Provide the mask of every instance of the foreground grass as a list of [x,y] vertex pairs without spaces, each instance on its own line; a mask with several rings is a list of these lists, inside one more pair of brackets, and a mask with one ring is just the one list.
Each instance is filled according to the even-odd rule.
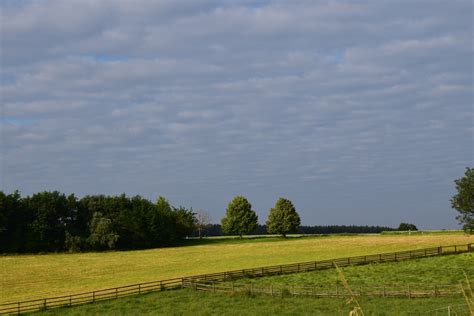
[[[241,295],[232,295],[197,292],[187,289],[181,290],[162,292],[126,298],[118,300],[86,305],[77,307],[52,310],[40,313],[44,315],[152,315],[344,315],[348,315],[351,308],[346,303],[345,299],[321,299],[298,297],[274,297],[258,296],[252,297]],[[462,298],[397,299],[393,298],[389,299],[376,298],[378,299],[361,298],[359,301],[366,315],[436,315],[434,310],[439,308],[439,315],[447,315],[447,306],[451,306],[451,313],[459,315],[468,315],[468,311]]]
[[474,236],[466,236],[458,234],[448,235],[411,236],[374,235],[368,236],[331,236],[284,239],[272,238],[233,240],[223,239],[219,240],[189,241],[189,246],[184,245],[180,247],[133,251],[67,254],[25,255],[8,255],[0,256],[0,303],[69,294],[129,284],[189,275],[296,262],[318,260],[359,255],[371,254],[454,244],[465,244],[474,242]]
[[[474,253],[463,253],[465,254],[448,255],[444,256],[385,263],[359,266],[354,266],[341,268],[350,285],[360,286],[391,285],[397,285],[416,284],[420,283],[427,284],[459,284],[465,280],[464,271],[470,280],[474,281]],[[340,279],[335,269],[324,270],[268,277],[236,280],[235,283],[245,284],[252,283],[257,284],[262,287],[273,285],[294,285],[341,284]]]

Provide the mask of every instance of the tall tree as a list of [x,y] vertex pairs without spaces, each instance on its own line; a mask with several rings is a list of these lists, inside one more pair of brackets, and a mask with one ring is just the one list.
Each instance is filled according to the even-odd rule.
[[268,232],[272,234],[281,234],[284,238],[289,233],[293,233],[297,232],[300,225],[300,217],[295,208],[290,200],[283,198],[279,198],[276,203],[274,208],[270,209],[269,215],[266,223]]
[[57,191],[49,192],[45,191],[26,198],[25,202],[28,208],[34,212],[34,219],[30,226],[31,233],[33,234],[32,243],[33,250],[42,251],[57,251],[64,250],[65,246],[65,238],[66,232],[71,224],[73,216],[73,209],[71,206],[72,201],[76,201],[74,196],[69,198]]
[[90,231],[91,233],[88,239],[90,246],[94,249],[99,250],[110,249],[114,249],[119,236],[113,229],[112,225],[112,221],[108,218],[104,217],[100,212],[94,212],[90,225]]
[[454,181],[457,192],[452,198],[451,201],[452,207],[460,213],[457,218],[462,225],[463,223],[463,229],[472,233],[474,229],[474,168],[467,167],[464,176]]
[[247,234],[253,231],[257,228],[258,222],[258,217],[256,213],[252,210],[252,206],[245,197],[241,196],[236,196],[228,205],[226,212],[226,216],[222,220],[222,227],[224,232],[238,234],[241,239],[243,234]]

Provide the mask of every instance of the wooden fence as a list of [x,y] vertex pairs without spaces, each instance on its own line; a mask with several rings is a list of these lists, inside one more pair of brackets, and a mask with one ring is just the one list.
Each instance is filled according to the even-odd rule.
[[192,276],[183,278],[183,287],[190,287],[192,283],[203,281],[225,282],[226,281],[244,278],[250,278],[285,274],[314,271],[316,270],[332,268],[336,265],[340,267],[369,264],[372,263],[395,262],[404,260],[436,256],[447,254],[461,253],[474,251],[474,244],[444,246],[415,250],[360,256],[332,259],[320,261],[316,261],[270,266],[248,269],[230,271]]
[[[264,287],[251,284],[217,283],[212,280],[207,282],[197,282],[192,284],[193,290],[220,293],[254,295],[287,296],[303,296],[325,298],[323,297],[344,298],[351,297],[351,293],[343,286],[339,284],[325,284],[298,286],[294,285],[274,286],[272,285]],[[442,285],[424,284],[408,284],[406,285],[377,285],[351,286],[352,295],[356,296],[375,297],[402,297],[406,298],[437,297],[462,296],[461,284],[446,284]]]
[[310,271],[331,268],[336,264],[341,267],[353,265],[399,261],[403,260],[474,251],[474,244],[466,244],[464,245],[443,246],[437,247],[406,251],[334,259],[263,267],[191,276],[135,284],[70,295],[59,296],[4,304],[0,304],[0,314],[17,314],[37,311],[60,307],[67,307],[106,300],[117,299],[121,297],[152,292],[189,287],[194,283],[202,281],[209,281],[220,282],[244,278],[249,278]]

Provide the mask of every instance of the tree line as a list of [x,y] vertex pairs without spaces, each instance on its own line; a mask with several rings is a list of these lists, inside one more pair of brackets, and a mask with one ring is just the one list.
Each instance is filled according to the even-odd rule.
[[[402,229],[385,226],[355,225],[301,225],[295,233],[300,234],[318,234],[322,235],[333,234],[363,234],[380,233],[384,231],[389,231],[406,230]],[[215,224],[207,224],[202,230],[201,234],[208,237],[215,236],[229,236],[234,234],[224,232],[221,224]],[[259,224],[255,230],[247,234],[249,235],[264,235],[269,234],[265,224]],[[194,230],[191,236],[194,237],[199,237],[199,230]]]
[[[118,249],[141,249],[175,245],[179,240],[192,235],[206,236],[257,234],[278,234],[284,237],[291,233],[316,234],[347,233],[377,233],[390,230],[418,230],[415,225],[408,223],[401,223],[398,229],[380,226],[301,226],[300,216],[291,201],[285,198],[279,198],[274,207],[270,209],[265,225],[258,225],[258,216],[247,199],[242,196],[235,196],[227,207],[225,216],[221,219],[221,225],[211,223],[210,216],[204,211],[195,212],[190,208],[172,206],[164,197],[159,197],[155,203],[138,195],[130,197],[124,194],[116,196],[93,195],[77,198],[74,194],[66,195],[57,191],[37,193],[23,198],[18,191],[8,194],[0,191],[0,252],[29,252],[78,251]],[[459,212],[458,219],[465,230],[472,233],[474,229],[474,168],[466,168],[464,176],[455,180],[457,193],[451,199],[452,207]]]
[[173,245],[179,240],[191,234],[194,230],[195,220],[192,210],[181,207],[173,207],[165,198],[161,197],[154,203],[140,196],[129,197],[124,194],[117,196],[89,195],[79,199],[73,194],[67,196],[57,191],[37,193],[31,196],[22,197],[18,191],[8,194],[0,191],[0,252],[30,252],[77,251],[119,249],[136,249],[158,247]]

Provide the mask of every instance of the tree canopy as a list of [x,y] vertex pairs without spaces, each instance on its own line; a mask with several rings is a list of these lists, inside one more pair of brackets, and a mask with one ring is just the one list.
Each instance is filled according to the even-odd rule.
[[140,196],[129,197],[124,194],[117,196],[93,195],[85,196],[79,199],[73,194],[67,196],[57,191],[49,192],[41,192],[23,198],[18,191],[8,194],[0,191],[0,252],[18,252],[69,251],[119,249],[138,249],[174,245],[178,240],[191,234],[194,229],[195,221],[194,212],[183,207],[176,208],[170,205],[164,197],[160,197],[155,204]]
[[460,178],[455,180],[455,186],[457,193],[451,198],[451,202],[452,208],[456,209],[459,213],[457,218],[462,225],[464,230],[472,233],[474,229],[474,168],[467,167],[464,176]]
[[301,222],[300,217],[295,208],[290,200],[283,198],[279,198],[275,205],[275,207],[270,209],[269,215],[266,223],[268,232],[272,234],[281,234],[284,238],[289,233],[297,233]]
[[416,225],[410,223],[406,223],[402,222],[402,224],[401,222],[398,228],[398,231],[417,231],[418,229]]
[[234,234],[238,234],[242,238],[242,234],[247,234],[257,229],[258,223],[258,217],[256,213],[252,210],[252,206],[245,197],[241,196],[235,196],[232,200],[228,205],[226,212],[226,216],[221,220],[223,232]]

